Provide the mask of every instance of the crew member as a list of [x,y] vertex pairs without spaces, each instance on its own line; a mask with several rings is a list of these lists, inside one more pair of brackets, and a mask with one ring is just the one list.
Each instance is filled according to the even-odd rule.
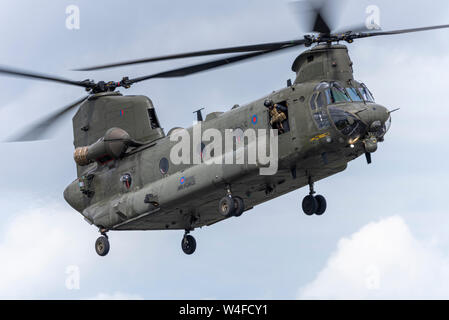
[[278,129],[280,134],[288,132],[290,130],[287,117],[288,112],[288,108],[285,106],[281,104],[274,104],[272,100],[268,99],[264,102],[265,108],[266,106],[269,110],[270,116],[270,123],[273,129]]

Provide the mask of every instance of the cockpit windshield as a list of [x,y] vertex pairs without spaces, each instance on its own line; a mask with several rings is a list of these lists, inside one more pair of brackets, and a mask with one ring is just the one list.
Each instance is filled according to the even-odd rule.
[[365,84],[362,84],[360,88],[359,87],[359,91],[365,101],[370,102],[374,102],[374,98],[370,91],[369,90],[366,86]]
[[363,100],[362,98],[354,87],[347,87],[346,90],[348,93],[352,101],[357,102],[363,102]]
[[314,105],[316,101],[320,107],[327,105],[349,102],[375,102],[374,97],[365,84],[360,84],[362,85],[356,87],[352,86],[343,87],[339,82],[320,82],[315,88],[316,95],[312,99],[311,104]]
[[347,102],[351,102],[351,100],[348,94],[343,87],[341,87],[337,82],[333,82],[330,90],[330,94],[331,102],[334,103]]
[[316,85],[315,91],[320,91],[317,101],[321,108],[322,106],[340,103],[344,103],[354,101],[363,101],[361,96],[357,92],[356,88],[345,88],[338,82],[321,82],[317,87]]

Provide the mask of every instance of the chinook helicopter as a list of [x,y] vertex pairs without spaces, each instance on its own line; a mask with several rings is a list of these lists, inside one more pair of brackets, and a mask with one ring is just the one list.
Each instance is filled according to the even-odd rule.
[[[196,248],[196,240],[189,233],[196,228],[208,226],[231,217],[238,217],[255,206],[305,186],[309,186],[309,192],[302,201],[302,209],[306,215],[323,215],[327,207],[326,199],[321,195],[316,195],[314,183],[347,169],[347,163],[365,154],[367,162],[371,164],[371,157],[385,137],[391,123],[391,110],[377,103],[367,86],[353,77],[353,65],[346,46],[341,42],[352,43],[358,39],[448,28],[449,25],[391,31],[333,33],[323,14],[324,7],[313,7],[313,33],[296,40],[232,47],[164,56],[79,69],[90,71],[139,63],[212,55],[236,53],[240,54],[155,74],[134,78],[124,77],[121,81],[97,82],[90,80],[78,81],[0,66],[0,74],[57,82],[84,88],[89,94],[49,116],[19,136],[9,141],[26,141],[39,139],[48,128],[65,114],[78,107],[73,119],[74,157],[77,168],[77,178],[64,190],[64,198],[88,223],[97,227],[102,235],[95,241],[95,251],[103,257],[111,250],[107,232],[122,230],[185,230],[181,245],[184,254],[193,254]],[[278,168],[276,174],[260,176],[259,171],[263,164],[249,164],[246,158],[243,164],[211,164],[201,160],[198,164],[186,163],[174,164],[169,154],[176,143],[172,138],[183,129],[173,128],[166,135],[160,124],[153,102],[147,96],[126,96],[117,91],[149,79],[181,77],[301,46],[310,47],[296,58],[292,66],[297,78],[283,88],[243,106],[235,106],[227,112],[212,112],[203,119],[201,110],[197,111],[197,119],[204,130],[213,128],[222,133],[231,128],[235,139],[245,139],[244,131],[248,129],[265,129],[277,131],[278,146]],[[282,129],[273,118],[277,106],[283,106]],[[193,152],[202,157],[208,141],[203,141],[199,146],[193,146]],[[195,127],[190,127],[184,132],[193,133]]]

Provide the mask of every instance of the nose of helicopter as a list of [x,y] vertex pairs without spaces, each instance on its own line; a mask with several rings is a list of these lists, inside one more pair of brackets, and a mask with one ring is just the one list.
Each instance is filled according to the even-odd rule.
[[371,104],[366,106],[364,110],[360,111],[357,115],[368,127],[368,131],[372,132],[376,132],[385,127],[390,118],[390,114],[389,110],[385,107],[378,104]]
[[366,154],[375,152],[377,150],[378,142],[383,141],[386,133],[389,130],[391,121],[390,112],[387,108],[378,104],[370,103],[368,104],[360,104],[358,105],[352,104],[336,106],[329,106],[329,113],[333,122],[339,131],[344,135],[348,137],[348,143],[353,147],[356,142],[363,142]]
[[385,107],[378,104],[368,104],[364,109],[360,111],[357,115],[362,122],[366,125],[366,134],[363,140],[365,150],[365,154],[367,157],[368,164],[371,162],[371,158],[370,154],[376,151],[378,147],[378,141],[383,141],[385,135],[389,129],[391,120],[390,111]]

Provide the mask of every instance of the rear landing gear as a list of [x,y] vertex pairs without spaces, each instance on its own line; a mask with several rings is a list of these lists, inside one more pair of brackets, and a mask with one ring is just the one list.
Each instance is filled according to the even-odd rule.
[[108,253],[110,249],[110,245],[109,242],[108,237],[105,232],[102,232],[102,236],[101,236],[97,239],[95,243],[95,247],[96,253],[100,256],[106,256]]
[[326,210],[327,206],[327,203],[325,198],[321,195],[314,196],[315,192],[314,189],[314,185],[311,177],[309,177],[309,186],[310,190],[309,195],[304,198],[302,202],[302,208],[305,214],[309,216],[314,215],[312,214],[320,215],[318,216],[323,215]]
[[186,231],[186,232],[182,240],[181,245],[182,249],[185,254],[190,255],[194,253],[196,249],[196,241],[194,237],[190,235],[188,235],[189,231]]

